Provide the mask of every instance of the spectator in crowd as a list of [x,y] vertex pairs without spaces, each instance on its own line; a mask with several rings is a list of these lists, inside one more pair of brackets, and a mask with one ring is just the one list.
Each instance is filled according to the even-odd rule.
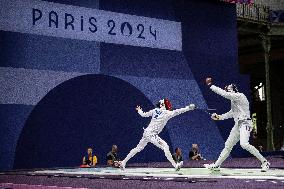
[[192,160],[199,160],[203,159],[200,153],[199,148],[197,144],[192,144],[192,148],[190,152],[189,153],[189,159]]
[[118,150],[118,149],[117,145],[112,145],[112,149],[107,155],[107,165],[109,166],[118,167],[119,165],[119,159],[117,154]]
[[94,154],[93,156],[93,151],[91,147],[90,146],[87,150],[87,154],[83,157],[83,164],[86,168],[86,166],[88,167],[92,167],[96,165],[97,163],[97,158]]
[[173,158],[176,163],[178,163],[182,161],[183,161],[181,149],[177,147],[175,150],[175,153],[173,154],[172,155]]

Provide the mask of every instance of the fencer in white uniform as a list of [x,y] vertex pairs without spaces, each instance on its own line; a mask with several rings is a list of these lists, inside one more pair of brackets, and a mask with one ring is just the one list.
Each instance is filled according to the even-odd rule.
[[255,147],[249,144],[250,133],[252,130],[253,125],[250,116],[249,103],[246,97],[243,93],[238,92],[237,87],[233,84],[228,85],[224,90],[216,86],[212,85],[212,81],[207,79],[206,81],[207,85],[209,85],[211,90],[216,93],[231,101],[231,110],[224,114],[220,115],[213,113],[211,117],[214,120],[223,120],[233,118],[235,122],[235,124],[230,133],[229,137],[225,143],[225,147],[222,151],[218,159],[215,163],[209,164],[205,164],[204,166],[209,169],[214,170],[220,170],[220,167],[223,162],[229,155],[234,145],[239,141],[242,148],[248,151],[261,161],[261,171],[264,172],[268,170],[270,164],[259,152]]
[[140,106],[136,107],[137,112],[143,117],[152,117],[151,121],[147,128],[145,129],[144,130],[143,136],[142,138],[136,147],[130,151],[126,158],[122,161],[120,166],[122,170],[124,170],[126,164],[129,160],[131,158],[136,154],[143,150],[145,147],[149,142],[155,145],[163,150],[167,159],[168,159],[175,168],[177,170],[179,170],[183,163],[184,162],[177,163],[173,160],[168,144],[162,139],[157,135],[162,131],[169,119],[170,119],[180,114],[187,112],[187,111],[195,109],[195,105],[193,104],[189,104],[191,105],[184,107],[186,108],[175,109],[177,110],[171,110],[171,104],[169,100],[167,99],[163,99],[161,100],[160,100],[158,104],[157,103],[158,108],[153,109],[148,112],[143,112]]

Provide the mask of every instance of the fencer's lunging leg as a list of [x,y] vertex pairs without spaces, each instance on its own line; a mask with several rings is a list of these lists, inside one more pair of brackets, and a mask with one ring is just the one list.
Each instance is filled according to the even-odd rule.
[[216,166],[220,166],[226,159],[229,155],[232,150],[232,149],[239,140],[239,130],[237,126],[234,126],[231,131],[229,136],[225,143],[225,148],[224,148],[219,156],[218,160],[215,163]]
[[240,127],[240,144],[242,148],[248,151],[252,154],[263,163],[263,162],[267,161],[259,152],[255,147],[249,144],[249,142],[250,132],[252,131],[252,127],[250,123],[249,125],[249,120],[248,122],[244,122]]
[[172,157],[171,152],[170,152],[168,144],[162,139],[159,136],[155,135],[155,136],[151,138],[150,142],[152,143],[164,151],[166,157],[170,163],[174,166],[172,167],[176,167],[176,164],[173,158]]
[[126,158],[122,161],[122,163],[125,167],[126,164],[131,158],[144,149],[148,142],[146,139],[142,138],[136,147],[130,151]]

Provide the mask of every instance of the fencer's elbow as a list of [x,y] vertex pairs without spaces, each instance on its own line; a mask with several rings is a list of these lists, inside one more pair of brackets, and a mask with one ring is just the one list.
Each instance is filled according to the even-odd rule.
[[144,113],[139,115],[142,117],[149,117],[150,115]]

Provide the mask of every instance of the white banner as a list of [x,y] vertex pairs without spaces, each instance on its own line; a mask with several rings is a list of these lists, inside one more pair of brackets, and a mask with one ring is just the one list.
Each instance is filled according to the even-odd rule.
[[0,0],[0,30],[41,35],[67,38],[110,43],[138,46],[182,51],[182,40],[181,23],[177,22],[152,18],[124,14],[88,8],[35,0]]

